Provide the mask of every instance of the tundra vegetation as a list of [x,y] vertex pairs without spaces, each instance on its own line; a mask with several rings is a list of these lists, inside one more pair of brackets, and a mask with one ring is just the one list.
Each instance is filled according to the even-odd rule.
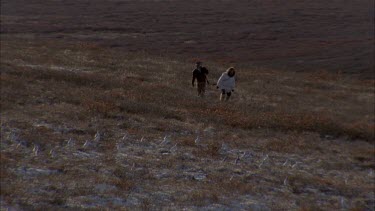
[[[1,41],[0,74],[1,86],[0,199],[1,209],[30,210],[90,209],[143,210],[198,210],[373,210],[375,202],[374,98],[374,8],[372,0],[348,1],[344,0],[286,1],[263,0],[241,1],[201,1],[67,0],[61,1],[27,0],[2,0],[1,5]],[[194,67],[195,57],[199,57],[210,71],[209,77],[211,84],[230,66],[236,67],[237,86],[229,102],[219,102],[219,91],[210,84],[204,98],[197,97],[196,89],[191,87],[191,72]]]
[[[71,43],[45,39],[34,39],[32,43],[26,39],[3,36],[1,46],[1,201],[2,207],[45,209],[70,208],[132,208],[147,209],[164,208],[219,209],[223,208],[244,209],[300,209],[305,210],[350,208],[361,210],[371,210],[374,205],[374,80],[353,79],[346,75],[323,72],[306,73],[284,72],[247,66],[238,68],[238,86],[230,103],[219,102],[219,93],[213,86],[208,88],[206,97],[202,99],[196,96],[196,90],[190,87],[192,64],[184,61],[141,53],[128,53],[87,42]],[[215,63],[209,63],[211,79],[217,78],[226,67]]]

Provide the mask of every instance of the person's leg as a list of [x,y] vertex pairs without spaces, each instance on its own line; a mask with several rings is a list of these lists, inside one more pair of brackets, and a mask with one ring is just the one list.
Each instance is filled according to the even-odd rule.
[[228,101],[231,95],[231,92],[227,92],[229,93],[225,93],[227,94],[226,99],[226,101]]
[[225,94],[225,90],[223,88],[221,91],[220,97],[220,101],[223,101],[224,99]]
[[205,93],[205,89],[206,83],[205,82],[201,84],[201,97],[204,97]]
[[202,95],[201,94],[201,86],[199,82],[197,84],[197,88],[198,96]]
[[205,88],[205,84],[203,83],[198,83],[198,96],[204,97],[202,96],[204,96]]

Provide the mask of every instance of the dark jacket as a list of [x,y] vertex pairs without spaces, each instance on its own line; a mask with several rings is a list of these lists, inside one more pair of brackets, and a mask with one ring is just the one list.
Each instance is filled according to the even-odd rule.
[[193,86],[196,78],[197,80],[198,83],[203,83],[201,82],[205,83],[208,82],[207,78],[208,72],[207,68],[203,67],[199,67],[201,68],[197,68],[193,70],[193,75],[192,82]]

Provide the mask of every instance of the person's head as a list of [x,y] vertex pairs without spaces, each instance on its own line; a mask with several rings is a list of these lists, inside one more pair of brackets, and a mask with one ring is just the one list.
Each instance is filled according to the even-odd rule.
[[232,67],[231,67],[227,69],[227,72],[228,76],[233,77],[235,74],[235,69]]
[[202,62],[201,61],[197,61],[196,64],[196,66],[197,68],[202,66]]

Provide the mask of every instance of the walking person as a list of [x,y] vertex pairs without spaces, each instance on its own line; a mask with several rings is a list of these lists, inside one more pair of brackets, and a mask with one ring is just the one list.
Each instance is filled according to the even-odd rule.
[[206,83],[209,84],[208,77],[207,78],[208,73],[208,69],[203,66],[202,67],[202,62],[198,61],[197,63],[196,61],[196,67],[193,71],[192,85],[194,88],[195,84],[195,80],[197,80],[197,86],[198,96],[203,97],[204,97],[205,91]]
[[234,92],[235,84],[235,69],[232,67],[229,68],[225,71],[227,72],[222,73],[221,77],[218,80],[217,85],[217,89],[219,89],[221,90],[220,101],[224,101],[224,97],[226,102],[227,101],[228,101],[230,97],[232,92]]

